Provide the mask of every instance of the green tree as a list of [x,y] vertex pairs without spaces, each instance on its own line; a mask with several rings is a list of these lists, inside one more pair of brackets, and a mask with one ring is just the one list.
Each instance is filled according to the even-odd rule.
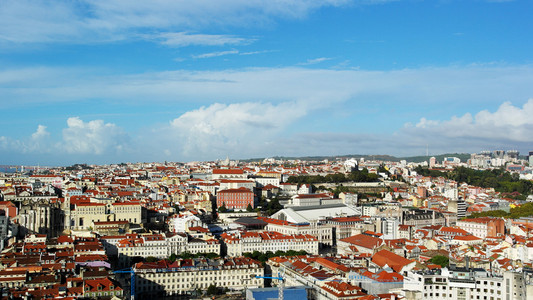
[[226,207],[225,202],[223,202],[222,206],[218,208],[218,212],[223,213],[227,212],[228,211]]
[[447,267],[449,264],[449,258],[445,256],[439,255],[437,255],[435,256],[429,260],[430,262],[434,264],[439,265],[442,267]]
[[173,262],[176,261],[177,257],[178,256],[174,253],[172,253],[169,257],[169,261]]
[[151,256],[147,256],[149,257],[146,257],[145,261],[148,262],[155,262],[159,261],[159,259],[155,257]]
[[246,209],[247,212],[252,212],[253,210],[252,206],[250,205],[252,204],[248,204],[247,208]]
[[218,290],[216,286],[212,284],[207,288],[207,295],[216,295],[218,292]]

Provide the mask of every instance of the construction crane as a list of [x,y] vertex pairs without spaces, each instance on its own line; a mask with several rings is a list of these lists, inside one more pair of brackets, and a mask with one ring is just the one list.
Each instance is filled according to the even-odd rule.
[[280,273],[278,273],[278,277],[266,276],[255,276],[255,278],[271,279],[275,279],[279,281],[278,288],[278,298],[279,300],[283,300],[284,298],[283,299],[284,294],[283,293],[284,283],[284,279]]
[[113,271],[116,274],[130,274],[130,295],[132,300],[134,300],[135,296],[135,271],[131,268],[121,270]]

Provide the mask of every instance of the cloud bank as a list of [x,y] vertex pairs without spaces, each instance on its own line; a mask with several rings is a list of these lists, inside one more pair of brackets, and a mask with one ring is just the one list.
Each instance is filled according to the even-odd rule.
[[[142,38],[155,38],[162,39],[164,44],[171,46],[183,46],[195,44],[239,44],[245,42],[243,38],[219,35],[185,35],[182,30],[199,30],[210,26],[221,27],[265,26],[280,18],[298,19],[303,18],[313,11],[322,7],[347,5],[354,2],[342,0],[310,1],[306,0],[284,1],[238,0],[218,1],[200,0],[196,1],[176,0],[160,0],[156,2],[136,0],[93,1],[83,0],[79,1],[9,0],[0,0],[0,41],[7,43],[45,43],[70,42],[83,44]],[[364,4],[373,4],[374,1],[354,1]],[[145,35],[147,29],[158,33]]]
[[406,155],[424,154],[426,148],[441,150],[437,153],[464,151],[473,153],[486,149],[518,149],[524,152],[533,148],[533,121],[529,117],[533,112],[533,98],[520,107],[504,101],[494,113],[486,110],[453,117],[447,120],[430,120],[423,118],[416,124],[407,124],[390,134],[374,134],[347,132],[300,132],[286,133],[293,125],[309,115],[313,108],[304,106],[296,102],[286,102],[278,104],[249,102],[229,104],[216,103],[186,112],[171,120],[167,124],[152,128],[148,137],[138,133],[132,138],[116,125],[99,120],[85,122],[76,116],[67,119],[67,127],[62,130],[62,141],[54,144],[45,126],[39,125],[36,131],[26,140],[13,140],[0,136],[0,147],[5,151],[21,150],[36,153],[53,151],[65,154],[87,154],[94,158],[109,156],[113,160],[122,157],[132,158],[136,161],[175,160],[208,160],[222,158],[228,155],[234,158],[245,158],[278,155],[330,155],[355,153]]

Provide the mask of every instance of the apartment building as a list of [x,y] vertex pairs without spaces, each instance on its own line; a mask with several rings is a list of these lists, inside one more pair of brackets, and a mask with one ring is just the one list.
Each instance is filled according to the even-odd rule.
[[441,270],[433,271],[428,271],[408,272],[404,279],[403,293],[408,300],[420,299],[429,300],[451,299],[464,300],[470,299],[493,300],[517,300],[528,299],[526,284],[523,274],[508,271],[503,273],[503,276],[494,276],[485,270],[481,269],[457,268],[452,267],[449,269],[445,268]]
[[497,218],[483,217],[481,218],[465,219],[457,222],[457,226],[473,235],[483,239],[487,237],[487,236],[494,237],[505,234],[505,221],[501,218]]

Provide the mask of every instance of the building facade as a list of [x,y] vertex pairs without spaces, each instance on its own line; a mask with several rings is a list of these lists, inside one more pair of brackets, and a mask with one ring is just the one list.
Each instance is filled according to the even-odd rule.
[[264,276],[264,270],[259,261],[244,257],[234,257],[226,259],[192,259],[178,260],[172,263],[165,261],[161,261],[157,263],[139,263],[134,266],[136,281],[136,292],[139,297],[148,297],[190,295],[206,289],[212,285],[219,287],[225,287],[231,290],[242,290],[245,288],[257,288],[264,287],[264,279],[255,277]]

